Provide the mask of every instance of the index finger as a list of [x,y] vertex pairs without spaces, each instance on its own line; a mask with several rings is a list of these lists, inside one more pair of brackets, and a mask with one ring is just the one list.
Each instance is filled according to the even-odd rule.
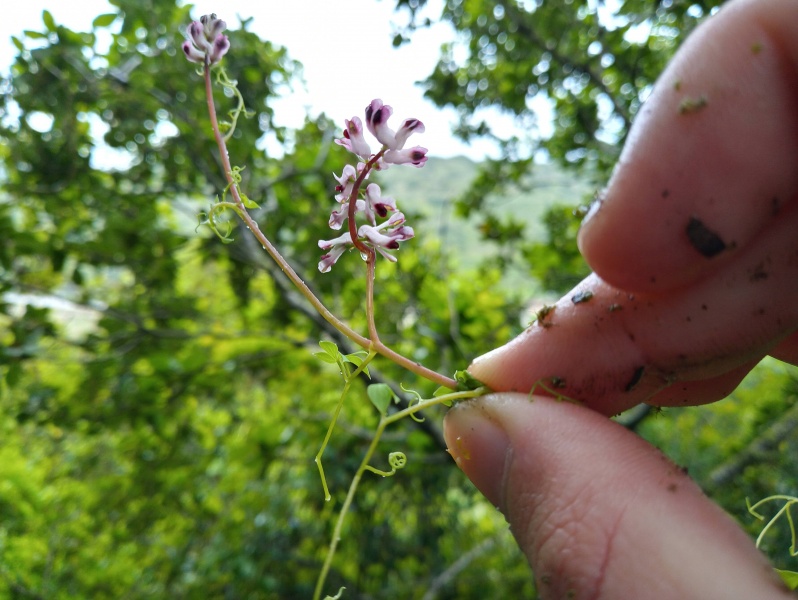
[[693,33],[658,81],[656,88],[636,119],[615,172],[607,188],[594,205],[580,232],[580,249],[595,272],[617,288],[636,292],[672,289],[698,279],[729,261],[798,199],[798,36],[798,2],[779,0],[744,0],[730,3]]

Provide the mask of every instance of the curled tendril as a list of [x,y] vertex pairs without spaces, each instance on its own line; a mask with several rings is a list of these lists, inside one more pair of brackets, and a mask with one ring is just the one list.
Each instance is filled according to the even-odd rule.
[[367,470],[383,477],[388,477],[392,476],[399,470],[405,467],[407,463],[407,456],[402,452],[393,452],[389,454],[388,461],[392,471],[383,471],[375,468],[369,465],[365,465],[365,470]]
[[234,187],[244,207],[250,209],[259,208],[258,204],[249,198],[241,191],[240,184],[242,180],[241,172],[247,167],[232,166],[230,173],[231,182],[224,188],[222,199],[224,201],[227,193],[231,187]]
[[[247,167],[232,166],[230,174],[231,174],[231,178],[233,183],[237,186],[241,183],[242,179],[241,172]],[[231,184],[227,184],[229,185],[225,189],[225,193],[229,189]]]
[[765,535],[774,525],[782,515],[786,516],[791,536],[791,545],[789,551],[792,556],[798,556],[798,534],[791,510],[794,505],[798,505],[798,497],[783,495],[774,495],[765,498],[752,505],[746,497],[746,502],[749,513],[761,521],[765,521],[767,518],[756,510],[765,503],[782,501],[785,503],[766,524],[759,535],[756,541],[756,546],[758,549]]
[[[244,219],[244,208],[259,208],[258,204],[248,198],[240,189],[239,185],[242,180],[241,172],[245,167],[232,166],[230,173],[231,182],[223,189],[221,200],[217,196],[217,200],[210,208],[207,213],[202,211],[198,217],[198,227],[206,223],[224,244],[230,243],[234,240],[230,236],[233,228],[231,221],[221,221],[217,218],[228,209],[235,211],[239,218]],[[241,200],[243,207],[234,202],[227,200],[227,193],[234,185]]]
[[405,467],[407,463],[407,459],[406,455],[402,452],[393,452],[389,454],[388,461],[394,471],[399,470]]
[[230,221],[219,221],[217,217],[228,209],[232,209],[241,217],[241,212],[238,206],[231,202],[221,201],[212,205],[207,213],[200,213],[198,227],[203,224],[207,224],[223,243],[229,243],[234,240],[230,236],[233,227]]
[[216,82],[231,93],[237,99],[237,106],[229,112],[230,121],[219,124],[222,128],[227,130],[224,136],[224,140],[228,141],[234,133],[238,119],[243,112],[245,118],[250,118],[254,116],[256,112],[246,109],[243,97],[237,87],[237,81],[229,79],[223,66],[216,71]]
[[[423,400],[422,396],[416,391],[409,388],[405,388],[401,382],[399,387],[406,393],[412,394],[416,398],[408,402],[408,408],[412,407],[414,402],[420,404]],[[421,423],[425,421],[425,418],[416,416],[415,413],[410,413],[410,417],[416,422]]]
[[[786,495],[774,495],[765,498],[752,505],[746,497],[746,503],[749,513],[761,521],[767,521],[756,541],[756,547],[759,548],[763,539],[768,532],[782,516],[786,517],[790,533],[791,543],[789,550],[790,555],[794,557],[798,555],[798,533],[796,529],[795,521],[791,513],[791,508],[798,504],[798,497]],[[789,570],[774,569],[782,579],[789,589],[793,590],[798,589],[798,572]],[[768,502],[778,502],[780,501],[785,503],[768,522],[764,514],[758,513],[758,508]]]
[[324,600],[340,600],[342,597],[343,593],[346,588],[342,586],[339,590],[337,594],[334,596],[329,596],[329,595],[324,598]]

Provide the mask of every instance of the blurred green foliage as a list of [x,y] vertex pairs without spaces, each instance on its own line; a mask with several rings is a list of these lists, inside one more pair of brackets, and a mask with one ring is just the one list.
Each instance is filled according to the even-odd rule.
[[[69,31],[45,12],[42,31],[20,32],[11,77],[0,82],[0,237],[0,598],[309,598],[335,514],[378,418],[359,385],[323,460],[334,500],[326,504],[313,460],[341,388],[338,372],[312,356],[320,339],[331,339],[345,352],[355,351],[289,289],[246,231],[233,231],[234,242],[225,246],[206,229],[195,230],[196,217],[225,186],[209,132],[201,80],[179,51],[190,10],[167,1],[114,0],[115,13],[97,16],[92,32]],[[555,135],[535,143],[566,165],[583,190],[610,165],[642,98],[680,39],[711,6],[697,3],[622,3],[618,27],[607,31],[586,2],[527,3],[499,18],[493,2],[448,2],[443,15],[462,33],[472,54],[464,66],[455,66],[447,52],[427,85],[431,99],[460,109],[463,135],[488,131],[466,123],[476,109],[491,104],[527,117],[530,95],[546,91],[556,110]],[[572,243],[577,223],[568,189],[544,217],[545,234],[532,236],[495,208],[508,189],[535,188],[532,162],[512,139],[505,145],[509,159],[488,162],[460,197],[459,214],[474,219],[494,249],[461,265],[447,246],[421,234],[394,265],[380,264],[377,274],[377,312],[382,340],[434,369],[450,374],[519,331],[526,302],[500,284],[512,268],[529,289],[561,292],[585,271]],[[330,592],[346,585],[346,598],[466,598],[535,596],[528,569],[500,515],[463,478],[444,451],[439,412],[388,430],[380,452],[405,451],[409,465],[393,479],[368,478],[360,488],[328,583]],[[233,49],[224,61],[255,117],[241,121],[229,146],[262,227],[328,305],[358,328],[365,329],[363,268],[356,259],[342,260],[330,274],[317,274],[318,239],[326,236],[333,181],[347,155],[330,141],[339,128],[322,116],[293,131],[273,126],[271,104],[299,72],[287,51],[230,22]],[[727,507],[746,520],[744,498],[796,491],[795,442],[782,433],[758,445],[795,405],[795,372],[770,364],[752,374],[733,398],[713,407],[675,411],[644,421],[640,430],[683,464]],[[376,382],[405,383],[429,396],[435,387],[377,360],[371,372]],[[285,155],[276,160],[255,149],[266,132],[285,145]],[[644,42],[626,40],[625,33],[637,26],[650,32]],[[778,534],[767,543],[777,557],[785,546]],[[97,43],[102,34],[113,38],[107,51]],[[603,117],[601,97],[614,107]],[[585,51],[598,38],[602,51]]]

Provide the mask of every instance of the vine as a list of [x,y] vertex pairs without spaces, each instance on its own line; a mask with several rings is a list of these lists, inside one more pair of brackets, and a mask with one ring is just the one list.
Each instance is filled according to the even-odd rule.
[[[321,341],[315,355],[322,361],[336,366],[343,379],[344,385],[315,459],[326,502],[332,498],[324,471],[323,458],[353,383],[362,376],[370,379],[369,364],[379,355],[440,386],[432,398],[424,399],[419,392],[400,386],[412,398],[402,410],[391,408],[401,401],[387,383],[368,384],[367,395],[380,417],[369,445],[352,479],[334,525],[331,539],[314,590],[313,600],[320,600],[340,540],[344,524],[363,476],[366,472],[390,478],[407,465],[407,456],[401,451],[390,452],[387,459],[389,471],[371,464],[383,434],[389,425],[408,417],[420,422],[419,412],[436,405],[448,405],[484,394],[488,389],[464,371],[458,371],[453,378],[436,372],[396,352],[382,342],[377,331],[374,302],[375,273],[378,255],[394,263],[401,243],[413,238],[415,233],[406,223],[393,198],[383,196],[378,185],[366,182],[372,170],[382,170],[392,165],[411,164],[420,168],[426,161],[426,149],[419,146],[405,149],[404,145],[410,135],[424,131],[424,125],[418,119],[406,119],[396,132],[387,125],[393,109],[376,98],[366,107],[366,128],[379,142],[380,148],[374,153],[363,135],[363,122],[357,117],[347,120],[343,137],[335,141],[358,158],[356,166],[346,165],[337,180],[335,200],[342,206],[331,214],[328,225],[336,231],[347,221],[345,233],[333,239],[319,241],[319,247],[325,252],[318,264],[321,273],[328,272],[347,249],[354,247],[366,263],[366,313],[369,335],[362,335],[332,313],[309,288],[262,231],[247,210],[259,208],[241,189],[243,167],[231,165],[226,144],[232,134],[241,115],[250,116],[236,82],[217,66],[231,46],[223,32],[227,25],[213,13],[191,23],[183,50],[188,60],[202,65],[200,72],[204,80],[208,112],[227,184],[208,211],[200,214],[199,225],[207,224],[223,243],[231,243],[232,223],[220,217],[230,209],[246,226],[287,277],[327,322],[363,350],[344,355],[332,341]],[[217,75],[214,82],[236,99],[236,107],[229,113],[231,121],[220,124],[216,114],[211,73],[215,67]],[[341,586],[335,596],[325,596],[325,600],[340,600],[345,589]]]
[[[792,507],[798,504],[798,497],[786,495],[771,495],[753,504],[746,497],[746,503],[749,513],[761,521],[767,521],[756,540],[756,547],[759,548],[765,536],[782,517],[786,518],[791,538],[789,553],[792,558],[798,556],[798,537],[794,518],[791,512]],[[798,571],[775,569],[788,587],[792,590],[798,589]],[[766,503],[784,501],[783,505],[769,520],[757,510]]]

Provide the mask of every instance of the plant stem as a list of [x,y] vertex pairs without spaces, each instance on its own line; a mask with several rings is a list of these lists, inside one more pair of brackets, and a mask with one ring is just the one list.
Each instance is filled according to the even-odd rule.
[[[230,191],[242,220],[258,241],[298,290],[305,297],[324,319],[350,340],[368,351],[372,350],[411,372],[450,389],[456,389],[457,384],[453,379],[432,370],[392,350],[376,338],[376,329],[370,321],[370,338],[364,337],[334,315],[309,288],[260,229],[256,221],[250,216],[243,203],[237,185],[232,178],[232,169],[224,137],[220,131],[214,103],[210,67],[206,59],[204,75],[207,105],[215,140],[217,144],[225,175]],[[361,243],[357,246],[356,231],[352,242],[361,250],[360,246],[372,251]],[[382,152],[376,155],[368,164],[373,164],[381,156]],[[361,184],[365,177],[362,173],[358,180]],[[373,322],[373,309],[370,315]],[[350,232],[352,227],[350,218]]]
[[[325,495],[325,501],[330,501],[331,497],[326,480],[322,463],[322,456],[328,444],[344,403],[344,399],[350,388],[353,381],[366,369],[368,365],[373,359],[376,353],[370,352],[368,356],[364,359],[358,368],[348,375],[344,375],[345,384],[322,444],[315,458],[315,463],[317,464]],[[345,365],[339,363],[342,369],[348,369]],[[342,371],[342,374],[346,372]]]
[[332,537],[322,569],[318,577],[314,593],[313,600],[319,600],[340,539],[346,515],[349,511],[358,487],[364,473],[369,469],[369,465],[384,431],[387,426],[399,420],[431,406],[457,400],[462,400],[479,396],[485,393],[486,387],[473,390],[453,393],[431,398],[397,412],[389,416],[382,414],[372,440],[352,480],[344,502],[337,518]]
[[367,259],[367,287],[366,310],[368,324],[369,336],[373,344],[376,345],[380,343],[379,336],[376,327],[375,317],[374,296],[375,273],[376,267],[376,251],[373,249],[369,249],[369,253]]
[[356,220],[357,204],[357,197],[361,187],[373,166],[381,158],[385,151],[384,147],[377,154],[367,161],[354,183],[348,199],[348,230],[354,246],[366,257],[367,267],[367,288],[366,309],[369,337],[373,345],[380,344],[379,336],[376,328],[374,302],[374,287],[376,263],[376,250],[367,246],[359,239]]

